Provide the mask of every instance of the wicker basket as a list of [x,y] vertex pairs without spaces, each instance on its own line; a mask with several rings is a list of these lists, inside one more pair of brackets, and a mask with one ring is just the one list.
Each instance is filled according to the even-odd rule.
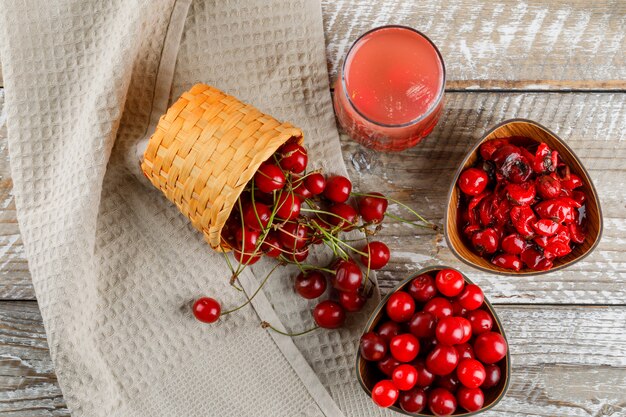
[[221,232],[239,196],[247,183],[254,175],[261,163],[268,159],[281,145],[290,140],[303,142],[303,132],[287,123],[282,123],[233,97],[205,84],[197,84],[179,98],[160,119],[155,131],[148,142],[141,168],[148,179],[166,195],[204,236],[211,247],[229,249],[228,245],[221,240]]

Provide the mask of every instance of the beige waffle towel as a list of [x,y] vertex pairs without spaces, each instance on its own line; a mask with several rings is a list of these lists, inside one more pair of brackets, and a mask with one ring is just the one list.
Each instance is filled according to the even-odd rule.
[[[179,0],[2,0],[0,6],[0,52],[5,86],[9,147],[19,221],[56,371],[66,400],[74,416],[359,416],[380,414],[356,384],[353,367],[355,348],[364,315],[351,317],[348,329],[331,332],[321,331],[294,340],[259,328],[261,318],[293,331],[311,325],[309,304],[293,295],[289,273],[276,276],[253,305],[211,327],[194,321],[189,312],[188,302],[202,294],[218,296],[226,307],[238,305],[243,297],[228,285],[228,274],[222,259],[214,253],[176,208],[137,176],[136,148],[171,102],[197,81],[211,84],[282,120],[287,120],[304,129],[314,164],[335,172],[344,172],[328,87],[320,6],[316,0],[237,0],[203,1]],[[261,264],[242,278],[244,287],[254,289],[268,264]]]

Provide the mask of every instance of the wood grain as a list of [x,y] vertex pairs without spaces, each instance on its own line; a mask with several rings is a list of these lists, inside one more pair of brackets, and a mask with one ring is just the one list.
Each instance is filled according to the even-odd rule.
[[[583,307],[501,306],[496,308],[510,342],[513,373],[508,394],[496,408],[484,416],[557,416],[622,415],[626,410],[626,399],[623,394],[626,390],[626,333],[618,331],[626,320],[626,307]],[[0,302],[0,416],[68,416],[47,352],[44,332],[35,302]]]
[[[438,263],[448,264],[460,268],[486,289],[494,303],[545,303],[626,304],[626,262],[623,257],[624,234],[626,230],[625,198],[622,185],[626,179],[626,93],[447,93],[445,110],[440,123],[430,137],[413,149],[401,153],[383,154],[371,151],[342,136],[344,156],[356,189],[363,192],[379,190],[417,209],[428,218],[442,224],[445,213],[447,191],[456,168],[472,145],[488,128],[510,117],[526,117],[537,121],[558,134],[578,155],[589,172],[597,188],[603,210],[605,230],[600,244],[590,256],[568,269],[546,275],[522,278],[495,276],[474,270],[461,263],[454,257],[441,238],[387,219],[381,237],[393,250],[392,262],[378,274],[382,287],[390,288],[417,268]],[[7,235],[0,243],[0,264],[7,264],[1,270],[0,299],[35,299],[27,270],[27,264],[19,238],[14,208],[8,190],[10,182],[2,181],[2,194],[5,198],[0,213]],[[0,137],[0,149],[6,146],[6,140]],[[399,214],[397,206],[391,205],[392,212]]]
[[427,34],[440,48],[446,64],[448,89],[529,89],[574,90],[601,89],[626,90],[626,31],[626,2],[619,0],[590,1],[586,0],[530,0],[522,2],[515,0],[500,0],[496,2],[485,0],[466,1],[452,0],[423,2],[418,1],[322,0],[322,6],[326,36],[329,71],[333,79],[352,42],[362,33],[374,27],[389,24],[399,24],[411,26]]

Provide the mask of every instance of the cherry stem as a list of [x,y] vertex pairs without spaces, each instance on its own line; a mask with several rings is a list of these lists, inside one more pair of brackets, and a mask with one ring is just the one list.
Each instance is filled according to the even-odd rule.
[[261,321],[261,327],[264,328],[268,328],[279,334],[290,337],[294,337],[304,335],[314,331],[318,329],[319,327],[320,326],[316,326],[310,329],[300,332],[294,333],[290,333],[284,332],[278,329],[277,329],[269,323],[265,321]]
[[277,263],[267,274],[261,283],[252,295],[248,298],[246,291],[242,290],[246,296],[247,300],[244,303],[237,307],[220,314],[223,316],[239,310],[245,306],[251,303],[252,300],[259,292],[266,283],[275,270],[281,265]]
[[411,226],[425,228],[433,230],[437,230],[437,225],[433,224],[430,226],[422,224],[419,224],[411,221],[392,214],[390,213],[385,213],[385,215],[396,220],[406,224],[413,225]]

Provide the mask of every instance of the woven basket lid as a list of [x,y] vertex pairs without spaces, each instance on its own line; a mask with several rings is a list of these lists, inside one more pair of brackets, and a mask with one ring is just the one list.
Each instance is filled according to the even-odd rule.
[[252,178],[261,164],[273,155],[280,146],[290,140],[302,143],[303,135],[301,130],[287,123],[283,123],[228,94],[204,84],[196,84],[179,98],[160,119],[155,131],[148,143],[141,166],[145,176],[171,200],[197,229],[202,231],[208,243],[214,248],[230,249],[221,238],[221,232],[238,198],[246,185]]

